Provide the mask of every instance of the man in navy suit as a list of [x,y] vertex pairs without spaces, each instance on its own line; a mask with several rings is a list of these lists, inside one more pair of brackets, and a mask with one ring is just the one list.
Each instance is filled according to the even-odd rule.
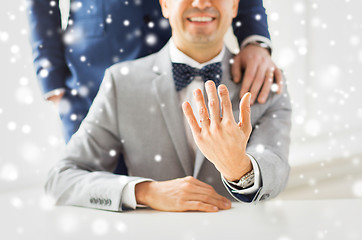
[[[66,31],[61,31],[61,20],[59,6],[59,0],[33,0],[29,6],[29,19],[35,69],[45,98],[59,104],[60,117],[63,123],[65,138],[68,141],[85,116],[97,92],[105,70],[109,66],[117,62],[134,59],[156,52],[163,47],[172,34],[167,20],[162,17],[161,10],[157,0],[70,0],[70,14]],[[267,18],[261,0],[240,0],[238,15],[233,22],[233,29],[241,48],[240,53],[235,57],[232,72],[234,81],[238,83],[244,70],[244,77],[240,95],[248,91],[252,93],[251,103],[257,100],[261,103],[265,102],[275,76],[276,83],[281,84],[282,78],[279,70],[271,60],[270,53],[271,43],[267,23]]]

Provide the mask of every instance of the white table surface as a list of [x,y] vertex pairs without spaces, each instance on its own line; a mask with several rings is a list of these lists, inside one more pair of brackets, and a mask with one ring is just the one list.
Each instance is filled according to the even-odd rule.
[[121,213],[66,206],[52,206],[46,199],[41,188],[16,192],[0,194],[0,233],[1,239],[63,239],[75,239],[79,240],[90,239],[163,239],[175,240],[180,239],[184,240],[215,239],[235,239],[292,240],[301,239],[306,240],[317,239],[362,240],[362,199],[299,201],[284,201],[272,200],[261,204],[255,205],[240,203],[233,203],[232,209],[215,213],[203,213],[195,212],[179,213],[161,212],[149,209],[140,209]]

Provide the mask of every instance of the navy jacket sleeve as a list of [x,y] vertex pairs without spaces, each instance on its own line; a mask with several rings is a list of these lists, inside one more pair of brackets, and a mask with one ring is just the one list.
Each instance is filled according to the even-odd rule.
[[65,81],[66,77],[69,73],[64,56],[64,49],[61,30],[61,21],[59,5],[59,0],[31,0],[28,5],[28,13],[30,29],[30,37],[32,48],[34,64],[37,76],[43,91],[45,93],[58,88],[65,88]]
[[[31,42],[33,51],[33,56],[36,72],[44,93],[59,88],[66,88],[65,82],[70,75],[70,71],[65,56],[65,46],[62,39],[61,20],[59,6],[59,0],[32,0],[28,6]],[[240,0],[239,6],[238,15],[233,22],[234,32],[240,44],[247,37],[253,35],[260,35],[270,39],[265,11],[262,0]],[[145,55],[144,51],[134,55],[130,54],[119,60],[129,60],[131,57],[136,58]],[[162,39],[168,39],[170,31],[159,31],[154,34],[165,35]],[[102,75],[106,65],[104,62],[100,62],[98,68]],[[147,0],[147,4],[159,4],[157,0]],[[100,61],[104,61],[104,59],[109,59],[113,56],[103,56]],[[110,38],[116,37],[113,33],[106,36]],[[108,1],[102,1],[101,4],[112,4]],[[78,73],[84,71],[84,69],[75,69]],[[133,11],[139,11],[139,8],[135,7]],[[158,15],[161,15],[160,9],[158,8]],[[114,41],[113,38],[108,41]],[[83,44],[87,44],[86,40]],[[146,11],[144,8],[142,11]]]
[[265,10],[263,6],[263,0],[240,0],[237,17],[233,21],[233,27],[234,33],[238,39],[239,45],[249,36],[254,35],[259,35],[270,39],[269,30],[268,32],[267,16]]

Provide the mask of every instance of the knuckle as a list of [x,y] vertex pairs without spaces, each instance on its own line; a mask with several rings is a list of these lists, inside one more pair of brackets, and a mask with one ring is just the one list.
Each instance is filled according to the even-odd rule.
[[215,99],[211,99],[209,102],[209,106],[212,108],[216,106],[216,102]]
[[201,115],[205,114],[206,110],[204,107],[201,107],[198,111],[199,114]]
[[185,181],[190,182],[194,179],[193,178],[192,176],[186,176],[184,179]]

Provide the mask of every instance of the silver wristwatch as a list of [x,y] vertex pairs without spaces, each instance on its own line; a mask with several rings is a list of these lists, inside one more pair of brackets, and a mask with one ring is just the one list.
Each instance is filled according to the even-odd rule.
[[253,185],[254,183],[254,170],[252,170],[246,174],[238,181],[232,181],[234,182],[228,181],[228,182],[234,186],[245,189]]
[[270,56],[272,52],[272,51],[271,47],[269,45],[262,41],[260,41],[256,40],[258,41],[253,41],[246,44],[245,46],[249,45],[253,45],[261,47],[269,51]]

